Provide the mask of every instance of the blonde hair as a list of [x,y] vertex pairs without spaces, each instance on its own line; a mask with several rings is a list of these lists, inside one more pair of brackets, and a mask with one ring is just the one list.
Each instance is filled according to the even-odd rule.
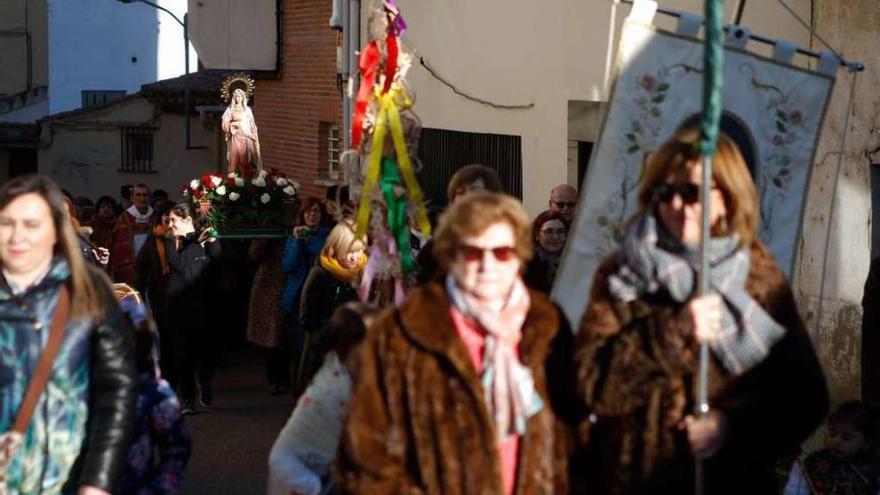
[[[744,160],[735,142],[723,133],[719,138],[717,150],[713,158],[712,167],[712,177],[716,186],[722,193],[727,211],[726,222],[727,226],[715,234],[719,235],[739,234],[741,246],[750,247],[755,241],[759,215],[758,196],[753,180]],[[679,131],[653,154],[643,174],[638,198],[639,208],[636,216],[641,216],[654,208],[655,202],[652,196],[656,188],[671,176],[689,172],[695,166],[699,166],[699,156],[698,152],[699,130],[692,128],[687,128]]]
[[90,269],[79,247],[79,242],[75,233],[63,194],[55,182],[45,175],[25,175],[13,179],[0,188],[0,210],[4,209],[14,200],[26,194],[37,194],[47,203],[56,233],[57,241],[54,248],[56,256],[60,255],[67,263],[70,271],[71,316],[75,318],[90,318],[101,319],[105,314],[104,308],[105,298],[99,286],[100,280],[109,283],[105,276],[100,276],[98,271]]
[[321,255],[339,260],[342,259],[355,250],[358,243],[365,248],[367,239],[357,238],[355,234],[355,226],[353,222],[349,220],[343,220],[336,225],[331,231],[328,236],[321,251]]
[[490,192],[475,192],[467,195],[454,204],[441,216],[438,228],[433,240],[433,253],[442,269],[446,270],[455,258],[457,249],[463,238],[478,235],[495,223],[504,222],[510,226],[514,235],[515,251],[523,266],[533,257],[532,225],[520,201],[505,194]]

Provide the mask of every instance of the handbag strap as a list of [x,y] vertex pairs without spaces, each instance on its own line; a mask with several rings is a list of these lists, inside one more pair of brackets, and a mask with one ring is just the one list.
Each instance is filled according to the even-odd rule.
[[53,317],[47,343],[39,358],[35,372],[31,380],[11,430],[24,435],[41,396],[51,375],[54,362],[63,339],[64,330],[70,315],[70,294],[66,284],[62,284],[59,295],[58,302]]

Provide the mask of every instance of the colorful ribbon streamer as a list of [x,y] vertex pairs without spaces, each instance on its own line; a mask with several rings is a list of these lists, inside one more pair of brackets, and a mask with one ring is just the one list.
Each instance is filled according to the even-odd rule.
[[385,0],[385,10],[388,18],[389,30],[394,36],[399,36],[403,35],[407,28],[407,26],[402,16],[401,16],[395,0]]
[[376,120],[373,131],[373,143],[367,161],[367,167],[363,185],[360,195],[360,201],[357,216],[357,225],[356,236],[361,237],[366,236],[371,210],[372,192],[379,177],[381,160],[384,146],[387,124],[387,117],[384,108],[380,106],[377,112]]
[[404,274],[417,270],[418,266],[412,254],[410,243],[410,237],[406,211],[407,205],[405,196],[398,196],[395,190],[396,186],[402,186],[398,168],[393,158],[389,157],[383,157],[381,165],[381,174],[380,187],[386,202],[388,223],[392,236],[397,245],[397,250],[400,254],[401,267]]
[[[424,202],[424,197],[415,175],[406,145],[400,115],[393,92],[383,96],[384,100],[383,105],[388,113],[388,118],[391,125],[391,129],[400,170],[409,193],[410,199],[417,207],[417,220],[419,228],[425,236],[430,236],[431,228]],[[405,91],[398,87],[406,108],[412,105],[412,101]]]
[[370,100],[377,77],[378,68],[381,60],[381,54],[375,41],[369,43],[360,56],[359,61],[361,80],[353,114],[351,144],[352,149],[358,149],[362,138],[363,126],[367,108]]
[[389,22],[389,33],[386,40],[387,57],[385,71],[385,77],[383,89],[383,94],[388,93],[392,86],[397,70],[399,51],[397,37],[391,34],[391,25]]
[[431,229],[424,203],[424,197],[415,175],[406,145],[400,114],[397,104],[397,99],[402,97],[404,106],[408,106],[413,103],[399,85],[392,88],[390,92],[383,94],[376,94],[380,104],[377,113],[376,123],[373,132],[373,143],[368,157],[366,175],[362,189],[357,217],[357,235],[362,236],[366,234],[370,215],[372,192],[379,178],[387,128],[389,123],[399,167],[409,194],[410,199],[417,207],[417,220],[420,230],[424,235],[429,236]]

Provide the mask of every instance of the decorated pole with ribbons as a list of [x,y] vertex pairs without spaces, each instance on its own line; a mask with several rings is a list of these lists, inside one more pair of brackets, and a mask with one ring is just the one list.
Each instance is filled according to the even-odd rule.
[[412,211],[416,226],[427,238],[431,228],[424,202],[424,197],[415,174],[414,158],[410,156],[422,125],[412,111],[413,98],[404,81],[412,56],[404,49],[400,38],[408,28],[394,0],[374,0],[370,13],[370,32],[380,32],[369,41],[359,57],[360,85],[353,111],[351,137],[352,153],[363,163],[356,222],[356,235],[360,238],[369,234],[373,241],[370,247],[369,260],[361,282],[360,297],[370,299],[373,282],[393,286],[395,303],[401,302],[407,276],[415,273],[418,267],[410,245],[410,224],[407,216]]
[[[724,70],[723,12],[724,4],[723,0],[705,0],[705,29],[704,64],[699,150],[702,161],[702,178],[700,192],[700,200],[702,213],[701,224],[700,268],[698,280],[698,296],[708,295],[710,270],[709,249],[711,232],[710,225],[710,198],[712,179],[713,158],[717,148],[723,104],[722,97]],[[707,342],[700,343],[698,375],[696,383],[697,391],[696,416],[705,416],[709,411],[708,388],[709,350]],[[695,494],[701,495],[705,493],[705,480],[702,459],[696,458],[695,475]]]

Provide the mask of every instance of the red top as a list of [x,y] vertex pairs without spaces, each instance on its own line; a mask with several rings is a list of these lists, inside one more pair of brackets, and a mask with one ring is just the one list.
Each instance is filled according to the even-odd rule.
[[[453,307],[450,312],[456,331],[468,351],[475,369],[478,375],[482,374],[483,368],[483,356],[485,344],[485,333],[473,322],[464,316]],[[497,444],[497,449],[501,470],[502,483],[505,494],[510,495],[514,494],[517,468],[520,436],[512,435]]]

